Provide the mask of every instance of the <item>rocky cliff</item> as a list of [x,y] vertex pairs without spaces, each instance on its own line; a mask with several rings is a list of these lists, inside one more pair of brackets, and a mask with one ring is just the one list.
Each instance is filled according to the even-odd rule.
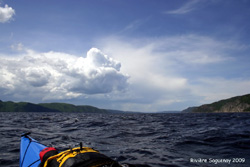
[[221,113],[228,112],[250,112],[250,94],[246,94],[248,95],[239,96],[230,98],[231,99],[227,99],[212,103],[213,104],[207,104],[197,107],[193,107],[182,111],[184,112],[212,112],[216,113],[223,112]]

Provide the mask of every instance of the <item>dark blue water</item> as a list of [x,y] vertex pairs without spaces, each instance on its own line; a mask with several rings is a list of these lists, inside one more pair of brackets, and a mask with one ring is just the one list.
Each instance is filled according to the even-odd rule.
[[82,141],[84,146],[92,147],[122,163],[145,164],[154,167],[178,167],[201,166],[203,167],[218,166],[246,167],[250,166],[250,114],[246,113],[232,114],[193,114],[189,113],[183,114],[100,114],[60,113],[0,113],[0,166],[16,167],[19,166],[19,149],[20,135],[24,132],[32,132],[31,136],[46,145],[54,146],[60,150],[64,150],[78,145]]

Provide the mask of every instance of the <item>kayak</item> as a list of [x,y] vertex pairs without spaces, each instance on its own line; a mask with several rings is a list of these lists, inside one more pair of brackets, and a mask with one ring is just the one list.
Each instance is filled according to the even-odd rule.
[[21,138],[20,149],[20,159],[19,166],[22,167],[39,167],[37,166],[41,163],[39,155],[40,151],[41,151],[48,146],[46,146],[40,143],[34,139],[29,136],[30,133],[25,133],[27,134],[23,134]]
[[[57,151],[54,147],[48,147],[40,143],[36,140],[29,136],[30,133],[26,133],[21,136],[20,151],[20,162],[19,167],[38,167],[41,163],[41,166],[47,166],[47,165],[56,167],[60,166],[64,166],[68,167],[72,166],[92,166],[105,167],[103,166],[110,167],[124,167],[124,165],[123,164],[119,165],[119,163],[93,149],[89,147],[82,147],[82,143],[80,143],[80,147],[72,148],[69,149],[65,151],[63,151],[59,153]],[[129,164],[125,164],[126,167],[130,167],[130,165]],[[131,167],[135,167],[133,164]]]
[[[99,162],[103,164],[112,163],[112,164],[117,163],[104,155],[100,154],[99,152],[88,147],[82,147],[82,143],[80,143],[80,147],[72,148],[69,149],[58,153],[56,149],[52,147],[48,147],[40,143],[36,140],[29,136],[30,134],[31,133],[26,133],[21,136],[20,149],[20,162],[19,167],[38,167],[41,163],[43,167],[44,166],[47,166],[49,161],[50,162],[54,163],[50,166],[74,166],[74,164],[79,164],[77,163],[81,162],[81,165],[86,166],[84,165],[85,163],[87,167],[88,166],[93,163],[96,166]],[[57,159],[61,159],[60,161],[61,165],[58,163]],[[47,163],[47,159],[50,159],[48,162]],[[66,160],[69,159],[69,161]],[[49,154],[49,158],[48,157]]]

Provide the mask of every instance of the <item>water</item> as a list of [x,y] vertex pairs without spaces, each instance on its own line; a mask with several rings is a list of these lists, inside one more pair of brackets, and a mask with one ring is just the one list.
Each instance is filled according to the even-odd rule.
[[[79,142],[83,142],[84,146],[92,147],[98,150],[102,153],[122,163],[126,163],[148,165],[152,167],[182,167],[197,166],[208,167],[212,166],[221,167],[219,166],[245,167],[250,166],[250,113],[200,114],[194,114],[190,113],[176,114],[92,114],[70,113],[0,113],[0,166],[19,167],[19,149],[20,135],[24,132],[32,132],[31,136],[46,145],[53,146],[60,150],[64,150],[72,147],[79,146]],[[224,160],[216,164],[216,160]],[[230,163],[224,162],[228,160]]]

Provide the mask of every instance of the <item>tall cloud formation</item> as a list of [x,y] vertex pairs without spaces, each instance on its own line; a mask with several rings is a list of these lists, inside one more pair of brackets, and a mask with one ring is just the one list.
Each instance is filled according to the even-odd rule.
[[87,57],[79,57],[72,55],[57,52],[37,53],[31,50],[26,50],[25,54],[14,58],[2,57],[0,59],[1,64],[0,69],[0,75],[2,76],[0,84],[0,92],[2,96],[15,98],[20,100],[24,96],[38,99],[47,100],[70,99],[86,95],[101,94],[105,94],[124,90],[128,85],[128,76],[120,72],[121,63],[109,57],[96,48],[92,48],[87,53]]
[[11,19],[14,15],[15,14],[15,10],[14,9],[10,7],[6,4],[4,7],[0,7],[0,22],[3,23],[8,22],[10,19],[11,21]]

